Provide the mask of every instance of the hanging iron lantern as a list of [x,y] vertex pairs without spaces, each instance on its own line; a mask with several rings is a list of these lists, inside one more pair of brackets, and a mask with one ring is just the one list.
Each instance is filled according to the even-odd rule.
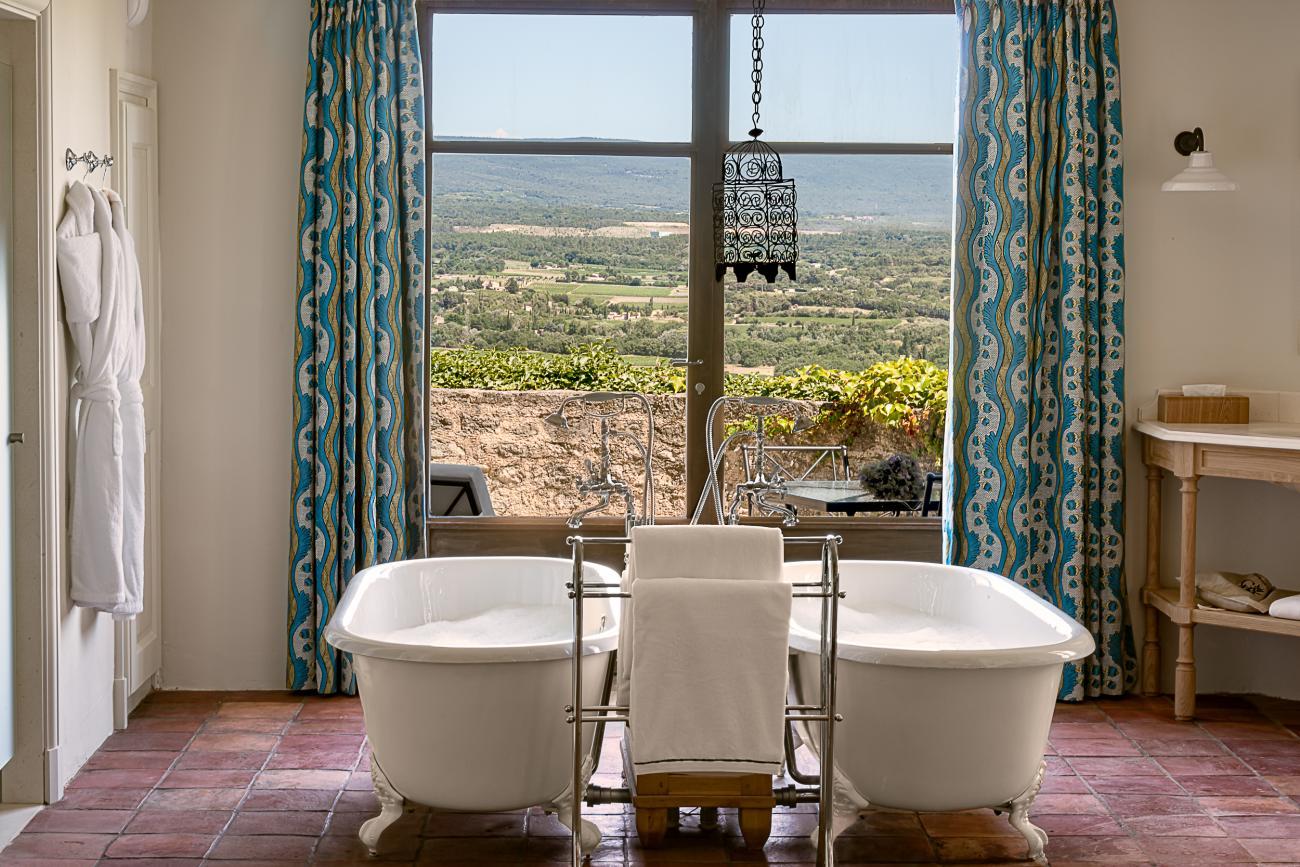
[[760,115],[764,10],[765,0],[754,0],[752,21],[753,103],[751,139],[733,146],[724,154],[723,181],[715,184],[713,192],[716,274],[719,281],[730,267],[739,282],[744,282],[752,271],[756,271],[774,284],[779,270],[783,270],[795,281],[798,247],[796,193],[793,179],[784,178],[780,155],[770,146],[760,140],[763,130],[758,127]]

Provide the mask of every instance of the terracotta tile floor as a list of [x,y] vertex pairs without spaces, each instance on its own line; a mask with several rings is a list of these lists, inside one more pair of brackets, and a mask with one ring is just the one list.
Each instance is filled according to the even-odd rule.
[[[377,807],[371,788],[360,707],[354,699],[272,694],[163,693],[139,707],[126,731],[114,734],[70,784],[65,799],[45,809],[0,856],[0,864],[88,865],[121,863],[183,865],[239,860],[247,864],[370,863],[354,832]],[[1056,867],[1083,862],[1116,864],[1300,863],[1300,703],[1228,697],[1202,699],[1198,724],[1174,723],[1168,699],[1131,699],[1058,706],[1048,759],[1050,772],[1032,816],[1052,837],[1047,852]],[[561,825],[537,811],[486,815],[433,813],[413,808],[384,835],[381,860],[392,863],[495,864],[564,863],[568,841]],[[922,815],[873,809],[837,845],[838,863],[1016,863],[1025,853],[1024,841],[990,811]],[[721,831],[703,833],[690,815],[662,850],[639,849],[630,818],[619,805],[596,808],[606,837],[593,864],[712,864],[742,862],[812,864],[812,851],[805,838],[815,824],[814,812],[777,810],[773,838],[762,853],[742,850],[734,815],[724,813]],[[616,733],[610,734],[598,783],[618,785]]]

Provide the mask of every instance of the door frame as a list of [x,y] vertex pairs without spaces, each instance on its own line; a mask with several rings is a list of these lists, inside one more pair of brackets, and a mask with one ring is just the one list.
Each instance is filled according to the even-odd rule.
[[[26,221],[32,228],[25,247],[15,243],[15,277],[12,304],[14,367],[14,424],[27,435],[25,444],[14,447],[14,485],[35,508],[15,509],[15,643],[16,753],[0,778],[0,802],[26,803],[53,802],[63,796],[59,766],[60,733],[58,707],[59,644],[65,554],[63,512],[65,461],[59,435],[61,396],[57,375],[63,344],[58,322],[55,247],[56,207],[54,189],[52,26],[48,0],[0,0],[0,18],[25,23],[31,28],[31,57],[23,65],[33,103],[29,109],[28,150],[15,146],[15,227]],[[15,100],[17,116],[19,69],[15,63]]]
[[[144,285],[146,347],[160,347],[161,298],[157,282],[161,274],[157,222],[158,168],[156,140],[158,87],[154,80],[115,68],[110,70],[111,147],[116,159],[112,167],[113,187],[123,199],[129,228],[137,243],[142,280],[153,281]],[[160,550],[161,514],[157,493],[161,483],[160,442],[148,443],[150,427],[160,440],[161,425],[147,395],[159,393],[161,370],[155,356],[146,360],[146,411],[145,503],[146,547],[144,559],[144,604],[153,607],[157,661],[146,682],[133,689],[132,685],[140,673],[136,671],[140,618],[115,622],[113,702],[114,728],[120,730],[126,728],[129,714],[150,691],[158,686],[161,669],[161,615]],[[138,245],[143,233],[130,223],[132,215],[143,211],[132,202],[131,158],[127,111],[131,105],[149,108],[154,114],[155,153],[149,184],[154,202],[145,212],[154,222],[151,230],[152,248],[143,251]]]

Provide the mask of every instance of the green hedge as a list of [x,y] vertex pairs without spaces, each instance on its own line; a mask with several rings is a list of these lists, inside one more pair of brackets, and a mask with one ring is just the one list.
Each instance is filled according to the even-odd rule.
[[[903,358],[874,364],[861,372],[828,369],[817,365],[804,367],[789,375],[726,374],[726,393],[739,396],[764,395],[823,403],[819,421],[851,428],[867,422],[885,425],[920,439],[927,453],[940,454],[947,400],[947,372],[927,360]],[[430,382],[435,388],[471,388],[493,390],[623,390],[654,394],[685,393],[685,372],[664,362],[638,367],[602,343],[573,347],[566,355],[549,355],[521,350],[438,349],[431,355]]]

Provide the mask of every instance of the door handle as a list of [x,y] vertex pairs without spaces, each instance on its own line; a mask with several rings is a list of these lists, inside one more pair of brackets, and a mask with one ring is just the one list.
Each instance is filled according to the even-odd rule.
[[18,432],[8,434],[7,441],[7,445],[21,444],[25,444],[25,433]]

